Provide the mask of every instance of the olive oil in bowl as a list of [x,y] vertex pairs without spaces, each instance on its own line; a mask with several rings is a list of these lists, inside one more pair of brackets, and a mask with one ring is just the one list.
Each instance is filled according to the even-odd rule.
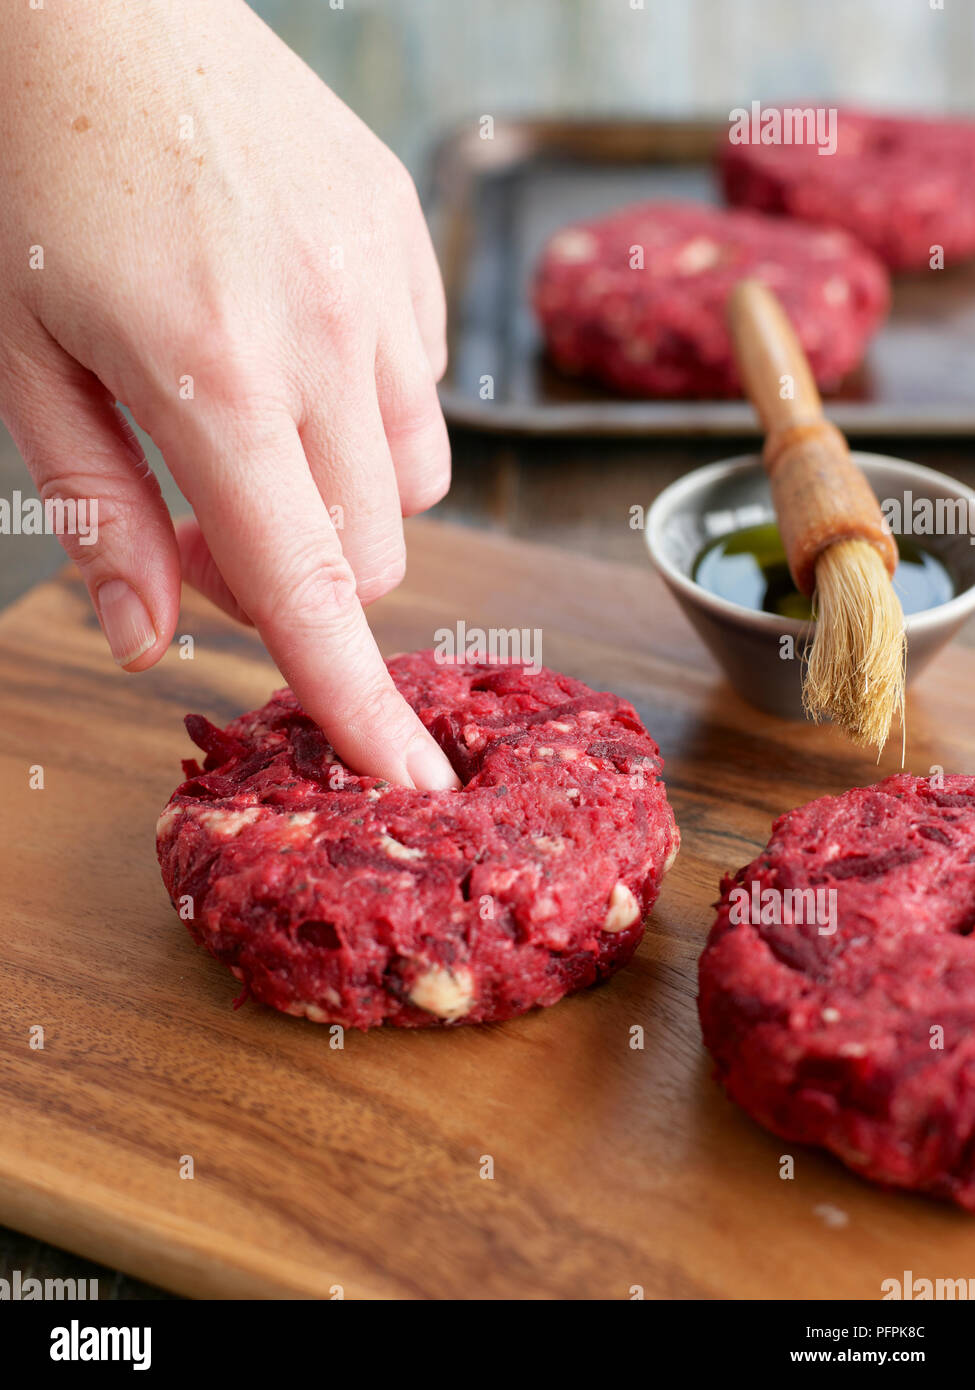
[[[812,620],[811,601],[796,589],[789,570],[778,527],[774,521],[741,529],[719,537],[704,547],[695,560],[692,571],[693,580],[710,593],[741,606],[804,622]],[[953,598],[956,591],[951,575],[942,562],[929,551],[923,550],[908,537],[896,537],[900,559],[893,580],[893,586],[906,616],[935,607]]]

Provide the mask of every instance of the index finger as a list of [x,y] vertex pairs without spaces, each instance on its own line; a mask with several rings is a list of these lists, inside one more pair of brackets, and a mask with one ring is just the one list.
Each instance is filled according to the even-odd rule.
[[341,759],[356,772],[423,789],[448,789],[460,785],[448,760],[392,682],[357,597],[355,578],[310,472],[294,421],[285,417],[250,429],[240,450],[227,446],[235,431],[210,427],[179,449],[177,480],[190,500],[218,568],[239,603],[257,627],[277,665],[308,715],[320,725]]

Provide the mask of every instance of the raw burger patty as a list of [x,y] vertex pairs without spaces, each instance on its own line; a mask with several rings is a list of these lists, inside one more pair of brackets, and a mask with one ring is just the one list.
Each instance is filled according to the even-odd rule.
[[947,266],[975,254],[975,122],[902,118],[840,111],[837,118],[837,149],[833,155],[819,155],[814,145],[723,145],[719,163],[726,195],[732,203],[843,228],[856,235],[893,269],[929,268],[932,245],[943,245]]
[[175,906],[192,899],[191,934],[240,978],[255,998],[284,1012],[365,1029],[385,1022],[407,1027],[504,1020],[605,978],[629,960],[680,841],[660,775],[660,752],[627,702],[545,668],[533,675],[523,665],[440,664],[429,651],[391,659],[394,682],[446,752],[464,785],[458,792],[419,792],[349,773],[289,690],[278,691],[263,709],[241,716],[223,732],[198,715],[186,718],[191,737],[207,753],[203,765],[184,763],[186,777],[158,821],[157,838],[163,877]]
[[[727,211],[701,204],[651,203],[632,206],[602,219],[565,228],[547,243],[535,277],[534,302],[551,359],[563,371],[590,376],[623,393],[653,396],[727,396],[741,393],[725,319],[726,300],[733,285],[744,276],[756,276],[776,292],[794,324],[820,386],[830,388],[861,361],[868,340],[886,314],[889,301],[889,276],[874,256],[846,234],[748,212]],[[643,269],[631,268],[632,247],[643,247]]]
[[[751,864],[723,882],[718,916],[700,963],[699,1007],[704,1038],[728,1093],[755,1119],[789,1141],[825,1146],[866,1178],[947,1197],[975,1211],[975,820],[975,776],[947,776],[940,790],[921,778],[900,774],[873,786],[814,801],[777,820],[768,847]],[[836,890],[836,933],[821,935],[818,924],[762,925],[759,916],[730,897],[737,887],[754,890]]]

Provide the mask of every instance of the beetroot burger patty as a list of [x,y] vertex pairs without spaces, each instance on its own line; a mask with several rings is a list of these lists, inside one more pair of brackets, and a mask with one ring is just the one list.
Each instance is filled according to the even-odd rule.
[[836,125],[836,153],[821,156],[814,144],[723,144],[719,168],[729,202],[849,230],[893,269],[928,269],[934,245],[943,247],[947,266],[975,255],[975,121],[904,118],[840,110]]
[[700,963],[699,1007],[704,1037],[726,1090],[753,1118],[788,1140],[824,1146],[866,1178],[943,1196],[975,1211],[975,829],[975,776],[948,776],[941,787],[901,774],[870,787],[814,801],[778,819],[767,847],[751,864],[723,882],[718,916]]
[[459,791],[420,792],[349,773],[288,689],[221,731],[199,716],[187,717],[189,733],[206,754],[202,769],[193,761],[157,825],[158,849],[164,880],[175,905],[192,904],[191,933],[263,1002],[286,1012],[363,1029],[386,1022],[407,1027],[503,1020],[605,978],[631,958],[679,839],[661,779],[659,751],[628,702],[543,668],[534,675],[525,666],[437,662],[429,651],[390,660],[393,680],[447,754],[463,783]]
[[534,302],[551,360],[564,371],[589,376],[625,394],[653,396],[727,396],[741,393],[726,322],[726,300],[735,282],[748,275],[762,280],[779,296],[795,328],[820,386],[830,388],[861,361],[867,342],[887,313],[890,281],[880,261],[845,233],[739,211],[728,211],[701,204],[649,202],[627,208],[603,218],[563,229],[547,243],[535,276]]

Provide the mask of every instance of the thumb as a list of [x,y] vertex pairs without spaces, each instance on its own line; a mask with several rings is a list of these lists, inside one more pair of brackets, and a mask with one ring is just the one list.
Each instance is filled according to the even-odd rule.
[[155,664],[170,643],[177,623],[180,593],[179,557],[172,524],[158,485],[132,429],[99,379],[63,352],[52,339],[39,337],[2,376],[0,411],[26,463],[45,506],[45,521],[54,527],[67,554],[78,565],[115,661],[127,671],[143,670]]

